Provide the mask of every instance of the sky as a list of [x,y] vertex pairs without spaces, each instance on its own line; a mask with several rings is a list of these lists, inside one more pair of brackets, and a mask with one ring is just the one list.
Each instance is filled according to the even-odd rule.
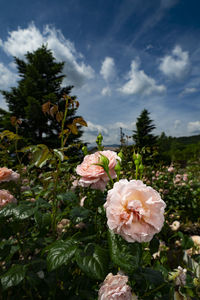
[[[19,79],[13,56],[23,59],[27,51],[32,52],[44,44],[51,50],[56,60],[65,62],[63,72],[66,76],[64,85],[73,85],[72,95],[76,95],[80,103],[78,112],[89,124],[84,133],[84,141],[94,144],[99,131],[104,136],[104,144],[120,144],[120,126],[127,137],[132,135],[138,117],[143,109],[147,109],[156,127],[154,134],[158,135],[162,132],[169,136],[187,136],[200,134],[200,1],[195,0],[74,0],[0,0],[0,89],[7,90],[16,85]],[[6,103],[0,95],[0,107],[6,109]]]

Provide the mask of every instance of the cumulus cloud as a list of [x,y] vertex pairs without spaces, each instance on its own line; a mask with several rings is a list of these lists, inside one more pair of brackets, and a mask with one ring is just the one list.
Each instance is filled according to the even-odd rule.
[[119,91],[125,94],[134,94],[149,95],[155,93],[161,93],[165,91],[166,89],[164,85],[157,85],[155,80],[146,74],[143,70],[139,70],[139,62],[135,60],[133,60],[131,64],[131,69],[128,75],[128,80],[120,89],[119,87]]
[[11,71],[2,63],[0,63],[0,88],[2,89],[6,89],[14,85],[15,85],[15,84],[17,80],[17,75]]
[[84,132],[83,137],[84,141],[88,142],[93,145],[95,144],[96,138],[100,132],[103,136],[103,144],[106,145],[116,144],[120,144],[120,126],[123,130],[123,132],[129,136],[132,132],[135,126],[135,122],[126,123],[124,122],[116,122],[112,124],[108,124],[104,126],[87,121],[88,127],[84,128]]
[[25,53],[34,51],[42,45],[42,44],[47,45],[48,48],[52,50],[53,54],[58,61],[65,61],[65,66],[63,71],[67,76],[66,83],[75,85],[75,87],[79,87],[83,86],[86,80],[90,79],[94,77],[94,71],[91,66],[85,64],[83,60],[83,55],[77,52],[72,42],[66,39],[63,35],[61,31],[47,25],[43,28],[45,29],[41,32],[32,22],[27,28],[23,29],[19,27],[18,29],[10,32],[8,37],[6,41],[1,41],[0,45],[7,54],[21,58],[23,58]]
[[195,121],[193,122],[189,122],[188,125],[188,131],[192,134],[200,134],[200,121]]
[[121,122],[116,122],[113,124],[109,125],[109,128],[112,129],[118,129],[120,128],[129,130],[133,130],[134,126],[135,128],[136,122],[127,123]]
[[103,62],[101,68],[100,73],[106,81],[113,80],[116,75],[116,71],[114,59],[111,57],[106,57]]
[[189,55],[187,51],[183,51],[181,47],[177,45],[173,50],[171,55],[167,55],[162,58],[161,61],[159,68],[165,75],[171,78],[175,78],[180,79],[184,77],[188,73],[190,65],[189,59]]
[[108,87],[104,87],[101,92],[102,95],[105,96],[111,96],[111,91],[110,87],[106,86]]

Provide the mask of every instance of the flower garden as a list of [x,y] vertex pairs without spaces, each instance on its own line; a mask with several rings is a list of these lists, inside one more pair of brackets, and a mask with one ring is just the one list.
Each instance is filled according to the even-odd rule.
[[[18,135],[8,131],[1,134],[1,139],[5,152],[7,142],[15,144],[15,157],[8,154],[1,158],[0,179],[0,300],[35,299],[48,299],[123,300],[140,299],[144,300],[159,299],[200,299],[200,185],[199,162],[194,162],[181,169],[179,165],[144,165],[142,155],[133,150],[129,161],[123,148],[117,152],[103,149],[101,134],[97,139],[97,150],[91,154],[85,146],[75,161],[69,156],[65,156],[65,151],[71,148],[64,145],[70,132],[65,130],[65,114],[61,126],[61,147],[57,149],[49,149],[45,144],[33,145],[18,149]],[[71,131],[75,130],[77,123],[84,125],[84,120],[77,118],[73,125],[68,127]]]

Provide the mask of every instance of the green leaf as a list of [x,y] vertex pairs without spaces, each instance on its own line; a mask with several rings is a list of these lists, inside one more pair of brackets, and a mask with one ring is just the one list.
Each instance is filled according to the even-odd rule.
[[156,286],[161,285],[164,281],[164,279],[162,273],[160,271],[154,270],[150,268],[147,268],[142,271],[142,274],[148,282]]
[[22,205],[24,204],[20,205],[14,208],[12,212],[12,216],[16,219],[19,220],[23,220],[28,218],[34,214],[35,210],[34,208],[31,208],[26,205]]
[[52,155],[48,148],[44,149],[40,149],[34,153],[34,162],[35,166],[41,168],[46,164],[48,160],[52,158]]
[[73,203],[73,205],[76,204],[78,204],[80,200],[79,199],[75,193],[71,191],[69,191],[65,193],[61,193],[57,195],[57,198],[61,201],[65,203],[67,206],[69,203]]
[[70,218],[75,222],[81,222],[85,220],[90,216],[91,216],[91,211],[83,207],[75,207],[71,210],[70,214]]
[[77,249],[76,255],[75,255],[77,263],[81,270],[88,276],[95,279],[103,280],[107,274],[108,272],[108,266],[109,262],[108,258],[108,252],[104,249],[97,245],[90,243],[85,247],[84,251],[79,249],[78,251]]
[[53,151],[56,157],[58,157],[60,161],[63,161],[65,158],[64,154],[62,154],[64,153],[56,149],[53,149]]
[[111,258],[114,264],[119,267],[124,271],[128,273],[132,273],[135,269],[139,267],[142,255],[142,253],[141,244],[134,242],[136,243],[129,243],[124,240],[119,236],[114,234],[113,231],[109,230],[108,232],[108,236],[109,250]]
[[25,277],[26,273],[27,266],[21,265],[15,265],[11,267],[6,273],[1,276],[1,283],[4,290],[8,289],[10,287],[18,285]]
[[0,218],[4,218],[12,216],[13,210],[16,206],[16,204],[9,204],[7,205],[0,210]]
[[71,239],[64,241],[62,240],[55,242],[50,249],[47,256],[47,266],[49,271],[55,270],[64,264],[66,264],[71,260],[75,253],[77,248],[77,241],[72,239]]
[[0,218],[3,217],[12,217],[18,220],[23,220],[29,217],[34,214],[35,210],[36,209],[31,207],[27,204],[22,204],[17,206],[14,204],[10,204],[0,210]]

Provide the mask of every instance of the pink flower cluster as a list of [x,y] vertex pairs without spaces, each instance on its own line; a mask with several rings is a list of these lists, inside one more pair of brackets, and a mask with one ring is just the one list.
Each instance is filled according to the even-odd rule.
[[100,161],[101,154],[105,156],[109,159],[109,173],[112,179],[116,178],[116,174],[114,169],[118,159],[119,161],[120,159],[117,155],[117,153],[113,151],[108,150],[106,151],[100,151],[90,155],[86,155],[83,161],[80,165],[77,166],[76,170],[77,174],[81,176],[80,180],[78,181],[78,185],[85,187],[89,186],[94,189],[99,189],[103,191],[109,181],[109,178],[105,171],[103,167],[97,165]]
[[185,182],[189,181],[188,180],[188,174],[182,174],[184,175],[178,174],[177,173],[173,181],[175,185],[185,185]]
[[0,182],[16,181],[19,179],[20,175],[12,170],[13,169],[9,169],[5,167],[1,167],[3,168],[0,168]]
[[148,242],[153,238],[154,234],[158,233],[161,229],[163,225],[164,221],[164,210],[166,206],[165,202],[161,198],[158,192],[152,188],[145,185],[142,181],[138,180],[133,180],[129,181],[125,179],[123,179],[114,184],[113,189],[109,190],[108,193],[107,200],[104,206],[106,210],[107,220],[108,227],[116,233],[121,235],[126,241],[131,242]]
[[1,208],[8,204],[9,203],[15,203],[17,202],[13,195],[12,194],[11,195],[9,191],[5,190],[0,190],[0,208]]
[[111,273],[109,273],[105,279],[99,291],[98,296],[98,300],[130,300],[137,299],[137,296],[136,298],[132,296],[130,286],[127,285],[128,279],[128,277],[120,274],[114,275]]

